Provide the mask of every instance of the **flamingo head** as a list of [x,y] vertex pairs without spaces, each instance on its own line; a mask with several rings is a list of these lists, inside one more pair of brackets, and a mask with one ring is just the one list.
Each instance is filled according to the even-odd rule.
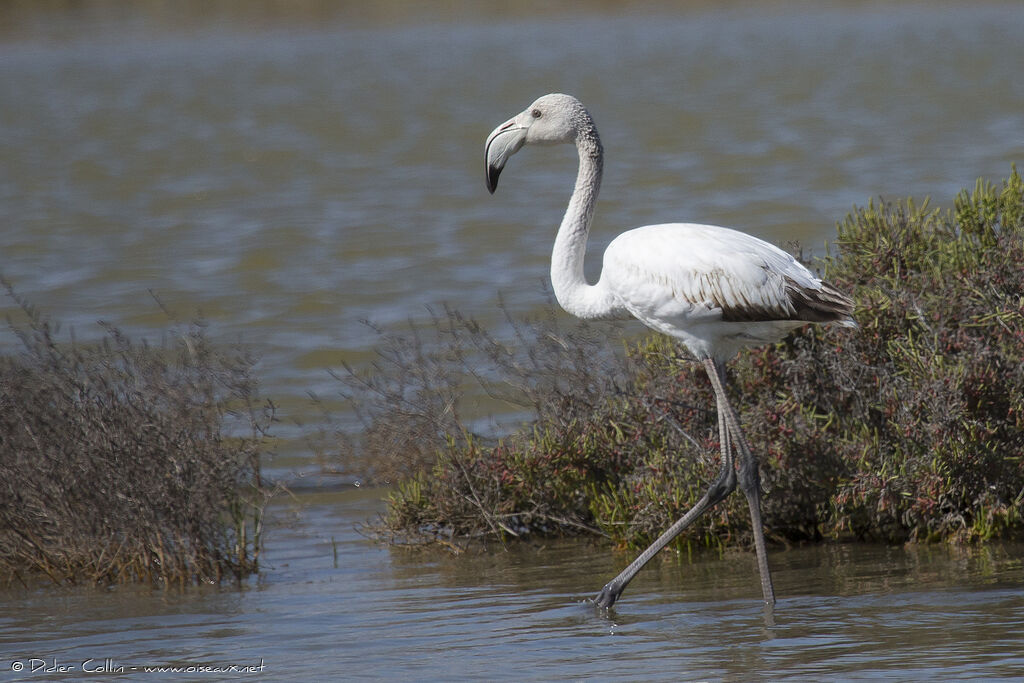
[[563,94],[548,94],[538,99],[522,112],[494,129],[488,137],[485,146],[486,174],[486,186],[491,194],[495,191],[499,176],[509,158],[527,144],[542,144],[575,143],[581,131],[593,128],[593,124],[587,111],[575,97]]

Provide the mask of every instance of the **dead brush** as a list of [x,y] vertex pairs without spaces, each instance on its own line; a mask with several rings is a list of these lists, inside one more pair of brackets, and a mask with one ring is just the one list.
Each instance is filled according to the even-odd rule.
[[199,324],[174,329],[159,347],[135,342],[113,326],[103,325],[103,337],[97,343],[60,342],[54,326],[17,297],[6,282],[7,294],[19,302],[25,321],[8,325],[20,341],[20,350],[0,358],[0,582],[26,584],[41,576],[57,584],[146,582],[179,584],[239,579],[257,570],[262,530],[262,510],[269,494],[259,472],[264,434],[272,419],[272,405],[260,401],[256,379],[252,375],[253,358],[243,350],[214,348]]

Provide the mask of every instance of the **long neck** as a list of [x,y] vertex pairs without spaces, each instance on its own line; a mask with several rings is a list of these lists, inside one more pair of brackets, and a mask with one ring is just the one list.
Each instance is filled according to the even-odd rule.
[[579,155],[579,169],[574,189],[554,243],[551,266],[551,276],[554,293],[558,302],[568,312],[580,318],[599,318],[609,314],[610,303],[602,287],[589,285],[584,276],[584,259],[590,227],[593,217],[601,180],[603,165],[603,150],[599,137],[590,122],[578,134],[576,143]]

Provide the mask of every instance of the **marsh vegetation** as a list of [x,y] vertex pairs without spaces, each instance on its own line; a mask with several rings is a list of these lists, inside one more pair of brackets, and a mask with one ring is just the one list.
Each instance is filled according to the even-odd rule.
[[[951,209],[932,209],[928,202],[878,200],[855,210],[840,223],[831,254],[814,265],[857,302],[858,329],[803,329],[780,343],[741,354],[730,366],[736,403],[762,462],[766,528],[773,539],[787,544],[827,539],[895,542],[935,540],[971,541],[1020,536],[1024,525],[1024,233],[1024,184],[1016,169],[999,185],[984,182],[955,196]],[[713,396],[700,367],[668,340],[654,336],[628,342],[623,350],[618,334],[601,325],[570,322],[560,315],[510,320],[515,334],[503,340],[453,309],[435,318],[434,339],[425,345],[423,334],[384,335],[377,364],[367,373],[350,372],[344,380],[353,399],[362,407],[367,436],[352,467],[396,482],[380,532],[403,541],[505,540],[533,535],[600,534],[623,546],[644,546],[695,502],[716,474],[718,448]],[[459,413],[468,377],[491,394],[527,407],[534,418],[521,429],[500,438],[483,438]],[[677,543],[715,546],[746,542],[750,528],[742,497],[733,497],[693,526]]]
[[[80,343],[22,300],[22,320],[8,323],[21,349],[0,359],[0,582],[25,584],[42,577],[56,584],[149,582],[156,583],[204,583],[245,577],[258,569],[263,506],[269,491],[261,478],[260,459],[265,447],[263,436],[272,418],[272,406],[261,400],[252,370],[253,358],[242,349],[220,348],[210,343],[201,324],[173,325],[159,346],[133,340],[114,326],[103,326],[102,339]],[[9,284],[7,295],[18,299]]]

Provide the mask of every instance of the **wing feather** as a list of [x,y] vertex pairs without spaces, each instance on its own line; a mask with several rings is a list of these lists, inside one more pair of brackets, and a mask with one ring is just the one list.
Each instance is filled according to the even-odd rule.
[[788,253],[758,238],[730,229],[694,224],[663,224],[631,230],[614,239],[606,251],[603,276],[625,306],[643,318],[702,317],[713,315],[726,322],[794,321],[825,322],[849,319],[853,303],[829,284],[823,283]]

